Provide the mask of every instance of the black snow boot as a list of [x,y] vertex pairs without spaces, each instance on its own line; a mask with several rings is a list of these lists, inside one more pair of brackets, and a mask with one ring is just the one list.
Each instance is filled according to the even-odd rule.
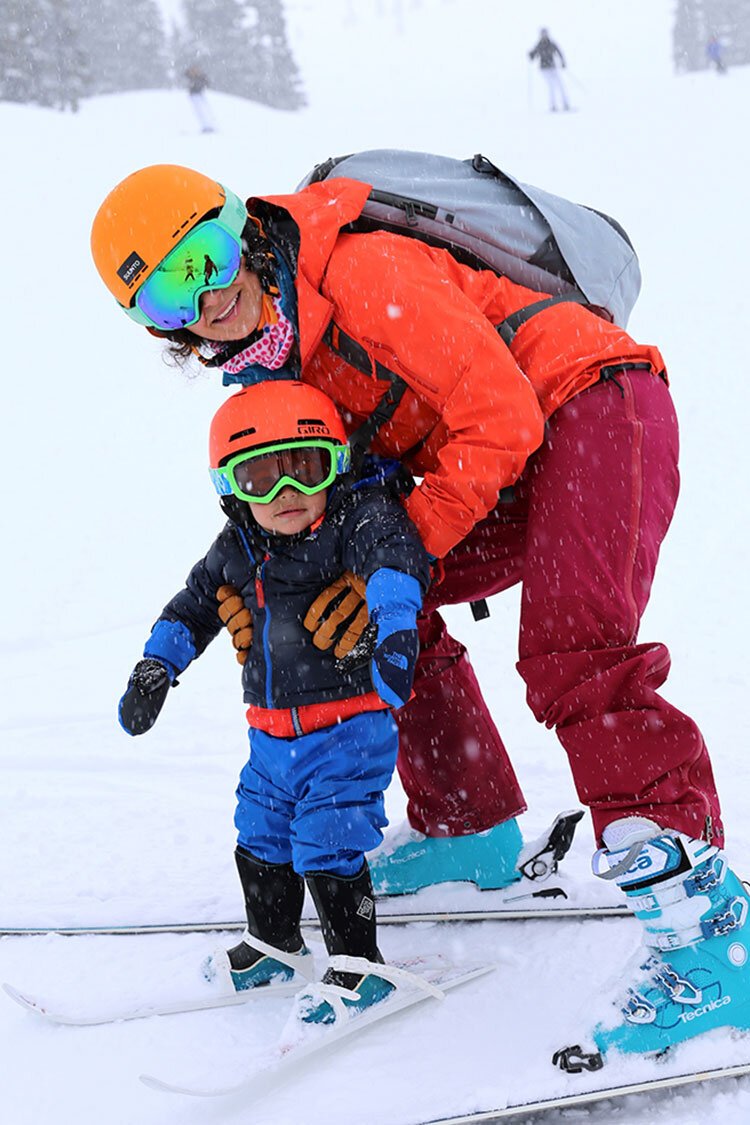
[[240,943],[226,951],[220,951],[211,956],[204,966],[204,974],[211,980],[219,973],[225,977],[228,968],[234,990],[243,991],[276,980],[290,980],[296,970],[307,979],[312,973],[312,959],[303,941],[300,929],[300,920],[304,898],[304,879],[294,871],[292,864],[272,864],[261,861],[239,845],[234,853],[244,896],[248,927]]
[[[365,860],[359,873],[351,878],[320,872],[308,873],[306,878],[321,924],[324,941],[330,958],[351,957],[363,958],[373,964],[383,964],[383,959],[377,946],[375,901],[369,869]],[[323,984],[335,985],[360,993],[359,1001],[344,1000],[345,1004],[361,1010],[383,999],[393,991],[394,985],[374,973],[342,971],[333,964],[324,973]],[[311,1002],[300,1012],[304,1022],[329,1023],[335,1020],[333,1008],[328,1002],[311,998]]]

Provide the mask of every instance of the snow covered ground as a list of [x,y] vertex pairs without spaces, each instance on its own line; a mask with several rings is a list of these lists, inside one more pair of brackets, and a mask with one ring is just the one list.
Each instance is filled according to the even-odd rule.
[[[671,0],[529,0],[522,6],[486,0],[287,0],[289,26],[311,105],[293,116],[210,94],[221,131],[199,136],[184,92],[141,93],[86,101],[77,117],[3,103],[2,287],[9,323],[4,350],[1,509],[4,514],[0,830],[0,927],[228,919],[241,913],[233,859],[233,790],[247,748],[237,669],[229,644],[221,640],[189,671],[148,738],[129,739],[116,724],[115,705],[155,616],[216,532],[220,520],[205,469],[208,419],[227,393],[204,374],[191,379],[163,365],[154,341],[119,313],[95,274],[88,252],[89,223],[104,194],[120,177],[149,162],[172,161],[201,168],[243,193],[290,190],[314,162],[355,149],[394,145],[467,157],[480,150],[522,179],[605,210],[625,224],[641,256],[645,286],[629,327],[637,339],[658,344],[667,360],[682,427],[683,493],[640,635],[669,642],[674,657],[668,696],[696,717],[712,749],[735,865],[750,871],[747,634],[749,445],[745,433],[746,146],[741,140],[750,99],[750,72],[673,76],[670,55]],[[404,1125],[495,1104],[531,1089],[547,1094],[570,1085],[548,1065],[551,1052],[577,1034],[578,1003],[616,969],[638,937],[630,921],[583,923],[535,922],[383,929],[382,946],[388,958],[439,950],[459,960],[497,959],[495,976],[367,1034],[341,1051],[335,1064],[250,1110],[239,1100],[193,1103],[148,1092],[135,1080],[140,1072],[229,1079],[283,1023],[284,1006],[205,1013],[91,1029],[52,1028],[0,998],[0,1117],[11,1125],[44,1122],[120,1125],[252,1121],[257,1125]],[[0,979],[87,1007],[99,1001],[175,995],[200,985],[196,966],[217,940],[210,935],[107,938],[5,938],[0,941]],[[490,621],[474,625],[466,607],[446,615],[471,653],[527,793],[526,836],[534,837],[558,810],[577,804],[565,760],[553,735],[533,723],[513,668],[518,597],[495,598]],[[641,1098],[575,1115],[592,1123],[745,1123],[750,1115],[750,1083],[730,1083],[665,1099]],[[525,55],[545,24],[568,57],[567,83],[579,113],[548,115],[543,85]],[[683,1064],[750,1059],[750,1042],[686,1048]],[[584,881],[593,840],[585,825],[565,866],[572,877]],[[395,784],[388,800],[392,821],[402,815],[403,798]]]

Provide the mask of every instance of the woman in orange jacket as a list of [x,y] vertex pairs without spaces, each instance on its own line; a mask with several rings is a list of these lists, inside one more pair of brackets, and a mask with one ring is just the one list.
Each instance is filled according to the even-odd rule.
[[[221,368],[225,384],[293,377],[317,386],[337,403],[350,434],[374,433],[372,449],[404,463],[419,481],[404,503],[435,563],[435,581],[426,596],[414,698],[399,711],[399,765],[413,833],[372,865],[376,889],[399,893],[449,879],[468,879],[485,888],[514,882],[526,857],[515,817],[526,807],[511,764],[463,648],[447,633],[438,606],[481,599],[522,581],[518,666],[534,716],[555,729],[568,756],[580,799],[591,809],[597,841],[612,822],[634,819],[720,845],[723,831],[708,754],[697,726],[656,692],[669,670],[669,653],[663,644],[637,644],[637,630],[678,493],[677,427],[661,355],[577,303],[556,303],[522,323],[512,338],[502,339],[495,327],[541,296],[489,271],[471,270],[442,250],[389,232],[349,233],[342,228],[359,216],[370,187],[344,177],[317,183],[291,195],[252,198],[245,203],[213,180],[189,169],[162,164],[135,172],[112,191],[95,216],[91,246],[101,277],[124,310],[182,358],[194,353],[208,366]],[[200,261],[207,252],[217,269],[210,280],[185,281],[184,256]],[[367,426],[375,411],[383,424]]]

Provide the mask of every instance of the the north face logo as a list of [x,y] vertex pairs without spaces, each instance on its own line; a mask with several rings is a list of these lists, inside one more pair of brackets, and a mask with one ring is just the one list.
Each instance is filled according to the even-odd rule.
[[393,665],[405,670],[408,666],[408,661],[405,655],[397,652],[388,652],[384,654],[386,660]]
[[361,900],[358,908],[356,912],[358,916],[362,917],[368,920],[372,918],[374,911],[374,900],[368,896],[364,896]]

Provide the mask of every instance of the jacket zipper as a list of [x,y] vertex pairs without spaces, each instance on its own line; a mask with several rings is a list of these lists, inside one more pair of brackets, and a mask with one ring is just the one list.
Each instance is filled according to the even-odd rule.
[[262,638],[264,657],[266,666],[265,689],[266,705],[269,709],[273,707],[272,674],[272,667],[269,641],[270,625],[270,611],[266,603],[263,584],[265,566],[268,557],[256,568],[255,587],[256,598],[259,608],[265,610]]

